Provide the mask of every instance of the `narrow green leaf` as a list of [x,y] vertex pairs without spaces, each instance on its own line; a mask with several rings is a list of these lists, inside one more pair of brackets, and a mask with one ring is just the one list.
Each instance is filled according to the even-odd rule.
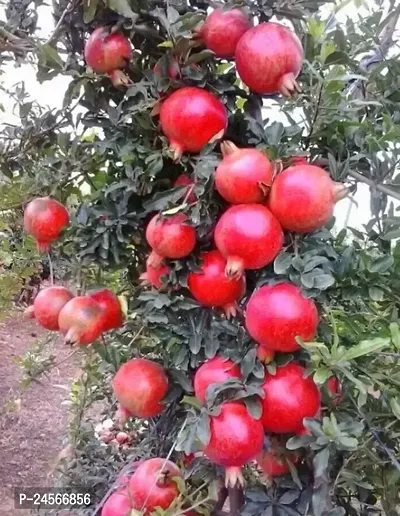
[[350,349],[347,350],[341,358],[342,361],[347,361],[352,360],[371,353],[379,351],[386,347],[390,345],[390,338],[381,338],[379,337],[374,339],[362,341]]
[[290,268],[292,259],[292,254],[285,252],[281,252],[275,260],[274,263],[274,270],[275,274],[282,274],[284,273]]
[[391,398],[390,400],[390,404],[392,411],[396,418],[400,420],[400,405],[399,401],[395,398]]
[[400,350],[400,331],[399,326],[397,323],[393,322],[390,324],[390,328],[392,339],[392,341],[394,345],[397,350]]
[[129,0],[106,0],[106,6],[125,17],[130,18],[136,20],[138,17],[138,15],[132,11],[131,7],[128,1]]
[[327,475],[327,471],[329,462],[330,455],[329,448],[327,447],[322,450],[316,454],[313,460],[314,473],[314,477],[322,477]]
[[98,0],[84,0],[83,3],[84,12],[83,17],[84,23],[87,24],[91,23],[95,17],[97,9],[98,4]]

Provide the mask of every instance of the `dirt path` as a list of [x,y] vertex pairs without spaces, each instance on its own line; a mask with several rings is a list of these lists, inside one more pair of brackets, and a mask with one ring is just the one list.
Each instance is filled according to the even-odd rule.
[[[62,448],[62,440],[67,426],[68,408],[64,401],[68,399],[70,382],[78,373],[77,361],[73,357],[52,370],[50,375],[42,376],[40,382],[33,382],[26,388],[21,387],[22,373],[21,366],[16,363],[16,358],[22,356],[39,341],[48,338],[48,333],[40,329],[35,321],[24,321],[20,313],[0,324],[0,501],[0,516],[22,516],[31,512],[14,509],[13,494],[13,487],[43,487],[52,485],[51,473],[58,455]],[[70,349],[63,346],[61,341],[58,339],[50,344],[51,352],[57,356],[57,363],[70,353]]]

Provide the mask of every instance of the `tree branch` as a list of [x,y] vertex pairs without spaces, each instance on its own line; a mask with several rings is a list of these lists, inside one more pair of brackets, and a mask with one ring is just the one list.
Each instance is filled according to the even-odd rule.
[[62,25],[67,14],[69,13],[75,8],[76,0],[70,0],[69,4],[67,6],[63,12],[55,27],[54,31],[52,33],[45,43],[46,44],[50,44],[54,39],[57,35]]
[[374,181],[355,171],[351,170],[348,173],[349,175],[357,180],[366,184],[373,188],[394,198],[398,200],[400,200],[400,193],[398,193],[384,185],[375,183]]

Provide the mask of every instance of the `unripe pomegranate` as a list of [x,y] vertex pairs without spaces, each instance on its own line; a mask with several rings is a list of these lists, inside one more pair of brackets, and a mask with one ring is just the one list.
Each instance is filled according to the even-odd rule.
[[225,467],[226,471],[226,485],[235,486],[238,482],[243,484],[243,477],[240,469],[248,462],[256,457],[261,451],[263,447],[264,435],[263,427],[260,421],[253,418],[248,412],[244,404],[240,402],[224,402],[221,407],[221,413],[217,416],[211,416],[210,427],[211,436],[209,442],[203,450],[205,455],[213,462]]
[[218,139],[222,137],[226,129],[228,121],[226,109],[222,102],[209,92],[197,87],[185,87],[174,92],[163,102],[160,112],[161,129],[169,140],[175,161],[186,151],[195,153],[199,152],[213,139]]
[[186,190],[186,195],[188,195],[187,200],[188,203],[193,203],[197,201],[197,197],[195,193],[194,195],[193,188],[194,182],[190,176],[185,174],[182,174],[178,176],[173,185],[174,187],[183,186],[189,186]]
[[280,433],[297,433],[304,430],[303,419],[307,417],[315,417],[320,409],[320,393],[316,385],[311,377],[304,377],[306,371],[305,368],[295,363],[291,363],[277,368],[275,376],[267,373],[262,387],[266,395],[262,400],[263,409],[262,420],[264,428],[267,432]]
[[194,248],[196,243],[196,233],[195,229],[187,224],[188,218],[185,214],[179,213],[169,218],[163,218],[159,215],[155,215],[149,223],[146,229],[146,240],[153,250],[146,263],[153,268],[159,268],[164,258],[177,259],[182,258],[190,254]]
[[212,13],[208,15],[204,23],[198,32],[199,37],[201,38],[207,48],[213,51],[217,57],[226,58],[233,58],[235,54],[235,50],[238,42],[245,32],[251,28],[250,21],[242,9],[233,9],[226,11],[219,9],[215,9]]
[[227,380],[233,378],[241,379],[241,374],[240,367],[230,360],[216,355],[215,357],[205,362],[196,372],[194,379],[194,388],[196,397],[204,404],[206,401],[206,392],[208,387],[213,384],[219,383],[223,383]]
[[226,141],[221,144],[221,150],[224,158],[217,168],[215,175],[215,186],[220,195],[228,202],[232,204],[253,203],[261,203],[265,200],[271,186],[273,178],[273,168],[271,163],[267,157],[260,151],[256,149],[240,149],[231,142]]
[[262,346],[257,346],[257,357],[261,362],[265,364],[269,364],[274,359],[275,353],[274,351],[271,351]]
[[88,296],[80,296],[72,299],[63,307],[59,314],[58,322],[60,331],[65,335],[65,343],[72,345],[74,344],[87,345],[92,343],[99,338],[103,330],[104,320],[103,311],[95,300]]
[[336,376],[332,376],[327,380],[326,385],[327,391],[329,396],[330,396],[332,404],[336,406],[340,404],[343,399],[343,390],[341,385],[337,377]]
[[237,45],[235,55],[236,68],[241,79],[251,90],[261,94],[273,94],[279,92],[286,96],[290,96],[294,91],[301,91],[296,79],[300,72],[303,60],[303,49],[300,41],[294,33],[282,25],[270,22],[266,22],[250,29],[242,36]]
[[97,302],[103,312],[103,331],[107,331],[118,328],[122,326],[124,317],[122,311],[120,302],[115,294],[111,290],[107,289],[102,289],[88,295]]
[[310,341],[314,337],[318,324],[318,312],[314,302],[303,296],[299,287],[289,283],[281,283],[273,286],[264,286],[253,293],[247,305],[245,318],[247,331],[261,346],[271,351],[290,352],[300,349],[299,345],[296,341],[296,336],[300,337],[305,341]]
[[290,468],[288,464],[289,460],[294,466],[299,462],[300,458],[299,454],[294,452],[291,453],[281,448],[275,443],[273,443],[269,450],[263,450],[261,454],[256,459],[265,476],[270,479],[275,477],[284,475],[290,472]]
[[158,507],[165,511],[179,495],[179,491],[176,483],[173,478],[182,476],[179,469],[172,461],[161,458],[153,458],[143,462],[132,475],[129,486],[129,491],[131,498],[133,508],[140,511],[145,511],[146,516]]
[[215,250],[208,252],[204,252],[200,256],[202,262],[200,266],[201,272],[191,272],[188,276],[188,288],[195,299],[204,306],[209,307],[219,307],[223,308],[227,317],[236,315],[237,308],[236,301],[242,297],[246,284],[245,276],[243,275],[237,279],[227,277],[225,273],[226,264],[226,260],[219,251]]
[[130,497],[126,487],[117,490],[116,492],[112,493],[105,503],[102,509],[101,516],[130,516],[132,508]]
[[59,238],[61,232],[69,223],[69,215],[67,210],[62,204],[55,200],[47,197],[33,199],[26,207],[24,213],[24,228],[26,233],[34,237],[37,242],[37,246],[40,252],[48,252],[51,243]]
[[58,317],[61,310],[74,296],[69,290],[63,287],[53,286],[40,291],[36,297],[32,306],[25,310],[25,317],[31,318],[35,318],[42,327],[49,330],[55,331],[59,330]]
[[160,266],[157,268],[152,267],[149,263],[150,256],[146,261],[146,272],[140,275],[140,281],[143,286],[150,285],[157,289],[161,289],[165,287],[165,285],[162,281],[162,276],[168,276],[171,270],[169,266]]
[[121,406],[128,410],[131,414],[137,417],[144,418],[154,417],[163,411],[165,407],[161,402],[168,390],[168,379],[162,366],[152,361],[146,359],[136,358],[130,360],[121,366],[114,377],[113,384],[113,388],[115,395]]
[[244,204],[230,207],[221,217],[216,226],[214,236],[216,247],[227,260],[226,273],[229,277],[240,277],[245,269],[260,269],[270,263],[279,253],[283,244],[283,233],[279,223],[266,207],[258,204]]
[[269,199],[269,208],[285,230],[303,233],[315,231],[326,224],[331,218],[333,214],[335,203],[346,196],[348,190],[343,184],[333,182],[328,173],[322,168],[306,164],[288,168],[278,175],[271,188]]

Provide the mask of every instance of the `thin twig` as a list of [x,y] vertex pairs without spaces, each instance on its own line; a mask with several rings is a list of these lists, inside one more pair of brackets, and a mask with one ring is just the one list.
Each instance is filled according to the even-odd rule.
[[54,273],[52,261],[51,256],[50,250],[48,253],[48,257],[50,273],[50,280],[52,287],[54,284]]
[[63,12],[54,30],[47,40],[46,39],[45,45],[47,45],[51,43],[57,35],[62,25],[67,14],[71,12],[73,9],[75,5],[75,0],[71,0]]
[[364,183],[375,189],[392,197],[398,200],[400,200],[400,194],[391,189],[384,185],[376,183],[373,180],[366,177],[358,172],[351,170],[348,173],[348,175],[358,180],[359,181]]

